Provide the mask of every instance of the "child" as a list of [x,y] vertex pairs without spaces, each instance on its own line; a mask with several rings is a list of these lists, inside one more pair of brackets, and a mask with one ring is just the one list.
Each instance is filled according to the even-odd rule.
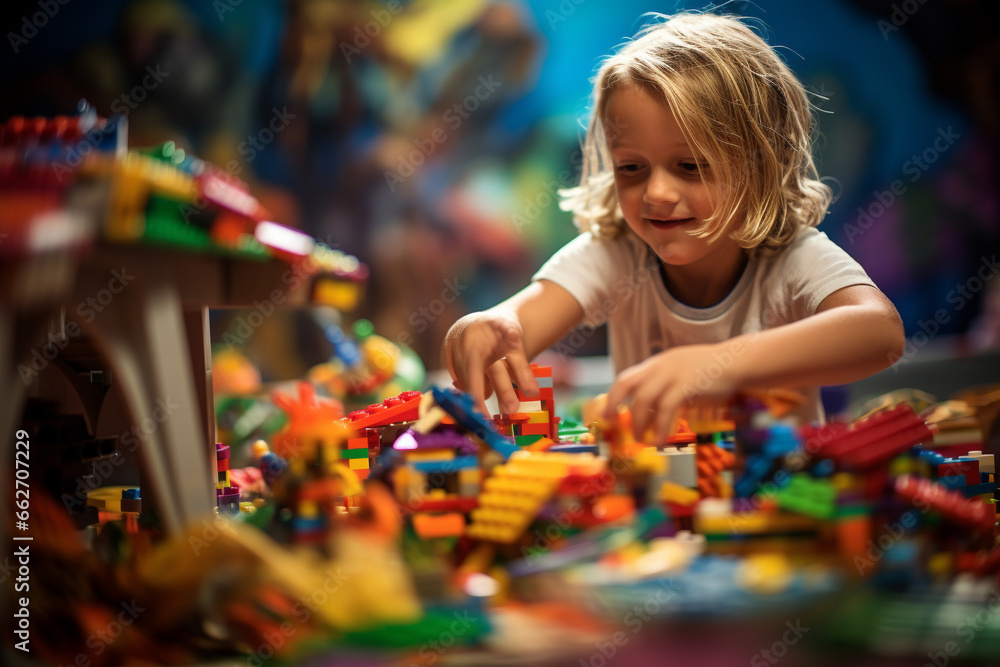
[[603,64],[596,78],[592,114],[587,132],[580,185],[561,194],[582,234],[548,260],[525,289],[493,309],[463,317],[450,328],[444,353],[455,384],[481,402],[495,390],[502,413],[518,407],[512,380],[528,395],[538,390],[527,361],[562,338],[581,322],[594,326],[606,322],[617,376],[608,394],[608,411],[631,400],[634,432],[639,435],[653,425],[654,443],[666,438],[681,407],[724,400],[742,388],[788,387],[804,391],[809,400],[798,416],[804,420],[823,420],[818,386],[854,382],[885,368],[902,353],[905,335],[897,311],[856,262],[815,228],[825,215],[831,192],[818,178],[811,154],[812,119],[806,93],[797,78],[760,37],[734,18],[684,13],[648,28]]

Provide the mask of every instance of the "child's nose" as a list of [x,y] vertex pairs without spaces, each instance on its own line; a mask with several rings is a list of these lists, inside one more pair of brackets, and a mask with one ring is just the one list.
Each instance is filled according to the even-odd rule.
[[650,177],[646,185],[644,196],[645,202],[650,204],[669,203],[676,203],[680,197],[678,185],[676,179],[665,170],[654,168],[651,172]]

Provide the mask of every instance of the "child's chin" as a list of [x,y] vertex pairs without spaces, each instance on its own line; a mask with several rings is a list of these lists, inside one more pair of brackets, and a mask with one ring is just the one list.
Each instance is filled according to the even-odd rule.
[[676,243],[667,243],[663,244],[655,244],[651,246],[654,252],[663,264],[671,266],[684,266],[690,264],[695,260],[690,253],[683,251],[683,248],[678,248]]

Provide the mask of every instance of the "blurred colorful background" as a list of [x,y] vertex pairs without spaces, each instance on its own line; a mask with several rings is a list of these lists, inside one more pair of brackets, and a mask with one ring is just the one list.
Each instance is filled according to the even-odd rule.
[[[913,355],[963,355],[1000,346],[1000,283],[993,254],[1000,248],[1000,195],[998,191],[998,35],[989,0],[842,0],[729,2],[718,5],[678,0],[611,3],[594,0],[393,0],[381,2],[334,0],[154,0],[52,3],[53,11],[37,1],[6,3],[0,91],[0,117],[70,115],[84,97],[103,115],[127,115],[132,147],[170,141],[244,179],[280,222],[301,228],[334,248],[356,255],[372,269],[361,311],[387,339],[410,343],[431,370],[440,366],[439,346],[451,322],[469,311],[488,307],[522,287],[547,256],[576,234],[570,218],[557,207],[557,189],[575,184],[591,78],[601,57],[643,25],[644,13],[696,8],[751,16],[812,93],[820,126],[816,148],[821,173],[837,195],[822,229],[859,260],[902,313]],[[246,351],[268,380],[298,377],[331,352],[312,318],[291,313],[255,331]],[[220,338],[238,313],[214,313],[212,334]],[[591,336],[578,354],[602,354],[602,336]]]

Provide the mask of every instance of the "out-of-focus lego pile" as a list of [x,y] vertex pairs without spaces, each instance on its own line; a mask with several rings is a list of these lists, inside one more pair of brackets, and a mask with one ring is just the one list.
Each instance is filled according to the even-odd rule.
[[[47,658],[65,663],[129,601],[136,612],[93,665],[143,659],[171,663],[238,654],[296,662],[312,655],[379,648],[365,660],[466,660],[478,652],[507,660],[559,658],[585,653],[623,626],[758,618],[825,603],[823,628],[809,639],[891,654],[923,654],[956,629],[956,613],[985,610],[962,649],[966,657],[996,657],[1000,625],[989,597],[1000,581],[994,456],[983,452],[983,435],[995,427],[980,421],[1000,399],[996,387],[942,403],[912,391],[879,397],[853,424],[797,425],[781,419],[798,397],[778,392],[741,397],[726,408],[689,413],[665,443],[646,443],[633,437],[626,409],[615,423],[574,421],[556,416],[550,369],[534,366],[542,395],[523,397],[520,412],[489,419],[473,410],[470,398],[453,390],[409,391],[344,416],[342,404],[303,381],[297,398],[278,392],[272,399],[285,415],[286,425],[270,439],[250,446],[250,467],[230,470],[229,445],[217,445],[219,514],[171,539],[155,539],[143,521],[104,523],[90,551],[59,523],[61,508],[47,508],[47,532],[37,545],[36,567],[52,598],[36,612]],[[909,625],[898,617],[906,605]],[[949,604],[948,620],[937,616]]]

